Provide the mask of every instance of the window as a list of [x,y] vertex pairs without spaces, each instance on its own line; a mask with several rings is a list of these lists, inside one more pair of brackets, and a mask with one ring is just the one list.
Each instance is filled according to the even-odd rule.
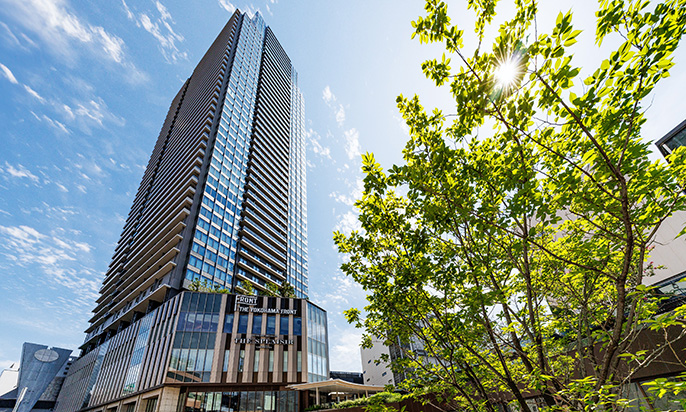
[[202,267],[202,262],[194,256],[190,256],[189,259],[189,263],[190,265],[199,269]]
[[225,318],[225,322],[223,332],[226,333],[232,333],[233,326],[234,320],[234,313],[229,313],[231,314],[227,314]]
[[274,351],[270,349],[269,353],[268,366],[268,370],[269,372],[273,372],[274,366]]
[[210,223],[202,219],[198,219],[198,226],[206,230],[209,230],[210,228]]
[[211,276],[215,275],[214,274],[215,269],[213,265],[212,267],[209,262],[204,262],[202,266],[202,270],[206,272]]
[[297,336],[301,336],[302,334],[302,327],[301,323],[302,319],[300,318],[294,318],[293,321],[293,335]]
[[258,335],[261,333],[262,321],[262,315],[255,315],[253,318],[252,330],[252,334],[254,335]]
[[243,333],[243,334],[247,333],[248,318],[248,314],[243,313],[239,315],[239,317],[238,328],[237,333]]
[[194,242],[192,248],[192,250],[202,256],[205,254],[205,248],[198,243],[196,242]]
[[148,399],[146,402],[145,412],[155,412],[157,403],[157,397],[153,397],[155,398]]
[[283,353],[283,372],[287,372],[288,370],[288,356],[289,352],[286,350],[284,350]]
[[223,368],[223,372],[227,372],[228,370],[228,366],[230,358],[230,352],[227,348],[227,350],[225,350],[224,363]]
[[239,353],[238,372],[243,372],[244,362],[245,354],[245,350],[241,349]]
[[208,250],[207,252],[206,250],[205,258],[210,261],[215,262],[217,258],[217,254]]
[[254,355],[253,372],[257,372],[259,371],[259,367],[260,353],[258,350],[255,350]]
[[280,319],[280,329],[279,334],[282,335],[288,335],[289,333],[289,317],[287,316],[281,316]]
[[207,242],[208,236],[200,231],[196,229],[195,238],[200,240],[202,243]]
[[276,316],[274,315],[267,315],[267,319],[266,332],[264,332],[268,335],[275,335],[276,331]]
[[297,351],[297,358],[296,363],[297,361],[296,369],[297,367],[297,372],[302,372],[302,353],[301,351]]

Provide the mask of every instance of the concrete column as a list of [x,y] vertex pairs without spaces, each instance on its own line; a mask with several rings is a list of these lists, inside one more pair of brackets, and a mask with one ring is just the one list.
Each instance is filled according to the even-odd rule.
[[157,411],[164,412],[172,411],[172,412],[177,410],[180,392],[181,388],[175,387],[165,386],[159,396],[157,406]]

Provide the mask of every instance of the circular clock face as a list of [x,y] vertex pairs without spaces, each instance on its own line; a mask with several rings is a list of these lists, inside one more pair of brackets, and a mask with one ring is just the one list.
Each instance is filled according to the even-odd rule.
[[59,354],[55,351],[50,349],[41,349],[37,351],[36,351],[34,355],[36,359],[42,362],[49,363],[54,361],[58,359],[59,358]]

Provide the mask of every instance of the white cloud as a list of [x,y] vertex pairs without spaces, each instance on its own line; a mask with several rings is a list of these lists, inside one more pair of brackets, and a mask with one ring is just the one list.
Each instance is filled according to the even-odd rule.
[[324,89],[323,92],[323,98],[324,100],[327,104],[336,101],[336,97],[335,96],[332,92],[330,88],[331,87],[327,85]]
[[[347,195],[341,193],[337,191],[330,193],[329,197],[333,198],[334,200],[347,206],[352,207],[357,199],[361,199],[363,191],[363,181],[361,178],[356,180],[354,185],[346,178],[346,185],[351,192]],[[343,172],[339,168],[339,173]]]
[[359,134],[355,127],[344,132],[345,142],[345,150],[348,157],[351,160],[361,155],[361,147],[359,141]]
[[356,214],[352,211],[348,211],[342,215],[338,216],[338,221],[333,230],[338,231],[344,234],[349,235],[352,231],[361,229],[360,223]]
[[332,198],[337,202],[345,204],[347,206],[353,206],[355,202],[356,199],[354,197],[342,194],[339,192],[333,192],[328,196]]
[[67,117],[68,118],[72,120],[75,119],[75,115],[73,111],[70,106],[66,105],[67,104],[62,104],[62,109],[65,113]]
[[10,69],[1,63],[0,64],[0,69],[7,80],[14,84],[18,84],[17,80]]
[[324,147],[321,143],[321,137],[317,132],[310,128],[310,129],[306,131],[306,136],[311,144],[312,150],[315,154],[321,156],[330,160],[332,159],[331,155],[331,151],[329,147]]
[[51,206],[44,202],[43,201],[42,205],[30,208],[31,209],[22,209],[22,212],[28,215],[35,214],[50,220],[57,221],[68,221],[74,216],[78,214],[73,208],[67,207],[57,207]]
[[328,147],[324,147],[317,141],[312,140],[313,149],[314,153],[326,158],[330,160],[332,159],[330,152],[330,148]]
[[100,282],[90,269],[79,267],[79,261],[92,250],[91,246],[85,243],[62,238],[53,233],[47,235],[29,226],[22,225],[18,226],[0,226],[0,233],[4,239],[0,246],[0,251],[5,255],[6,261],[23,268],[36,265],[43,273],[47,274],[49,284],[64,286],[79,294],[84,301],[90,302],[96,297]]
[[102,121],[105,115],[104,115],[99,103],[94,101],[95,100],[91,100],[85,104],[81,103],[77,104],[75,112],[76,115],[85,117],[85,118],[93,120],[98,125],[102,126]]
[[39,121],[41,122],[45,122],[52,127],[63,133],[68,134],[70,134],[70,132],[64,124],[58,121],[51,118],[44,114],[40,116],[35,113],[36,112],[31,111],[30,113]]
[[0,226],[0,232],[8,236],[10,240],[18,244],[20,243],[26,246],[31,246],[31,247],[46,237],[46,236],[40,233],[36,230],[32,228],[27,226],[9,227]]
[[345,107],[341,104],[336,104],[337,98],[333,93],[328,85],[322,90],[322,97],[326,104],[333,110],[336,121],[340,127],[343,127],[346,118]]
[[45,99],[37,93],[37,92],[27,85],[24,84],[24,89],[32,96],[38,100],[42,103],[45,103]]
[[344,106],[340,105],[336,113],[335,117],[338,124],[342,127],[345,121],[345,116],[346,118]]
[[13,178],[18,178],[20,179],[27,178],[35,183],[39,183],[39,178],[28,170],[23,165],[19,164],[15,167],[16,166],[11,165],[7,162],[5,162],[5,167],[4,172]]
[[316,296],[316,301],[323,306],[339,309],[342,310],[348,307],[351,303],[350,298],[355,299],[365,295],[361,286],[350,278],[339,271],[337,271],[335,275],[330,279],[331,285],[336,285],[335,287],[327,289],[328,291],[322,296]]
[[117,36],[110,33],[101,26],[93,25],[82,19],[70,11],[70,7],[67,0],[4,0],[6,10],[13,18],[16,23],[24,27],[48,46],[48,50],[73,60],[75,56],[81,53],[84,45],[91,52],[126,68],[129,79],[133,81],[139,82],[145,79],[145,75],[139,72],[132,63],[126,61],[123,40]]
[[157,9],[160,13],[162,20],[171,20],[171,15],[166,8],[161,2],[157,1],[155,3]]
[[331,335],[332,345],[331,344],[330,370],[356,371],[361,371],[361,361],[360,346],[362,339],[362,332],[352,327],[349,327],[341,331],[336,331],[336,333]]
[[219,5],[230,13],[232,13],[236,10],[236,6],[231,3],[230,1],[226,0],[219,0]]
[[159,1],[155,1],[156,10],[159,14],[159,18],[151,18],[148,13],[139,13],[138,16],[131,10],[124,0],[121,0],[128,18],[136,23],[137,27],[141,27],[153,36],[158,42],[160,51],[167,61],[167,62],[174,63],[181,59],[187,59],[187,52],[181,52],[177,46],[177,42],[182,42],[185,38],[174,31],[172,27],[174,20],[166,7]]
[[24,49],[26,49],[22,43],[19,39],[10,28],[6,23],[0,22],[0,26],[2,29],[2,33],[3,37],[10,45]]
[[[227,0],[218,0],[219,6],[230,13],[234,13],[237,8],[231,1]],[[253,4],[249,4],[242,8],[243,11],[247,13],[250,18],[253,18],[256,13],[259,12],[259,8]],[[267,11],[271,14],[268,4],[267,5]]]
[[105,127],[105,122],[120,126],[125,123],[123,119],[110,112],[106,104],[102,98],[93,96],[83,101],[76,101],[72,107],[59,101],[54,101],[53,105],[56,111],[60,112],[69,122],[75,122],[84,132],[89,133],[92,127]]
[[[76,121],[83,131],[89,133],[92,126],[104,127],[104,121],[109,121],[117,125],[124,125],[124,120],[110,112],[102,98],[92,96],[83,101],[77,101],[73,107],[64,103],[58,98],[53,97],[45,98],[31,87],[25,84],[21,84],[26,92],[43,104],[47,103],[64,118],[68,121]],[[32,111],[30,113],[39,121],[48,123],[52,127],[65,134],[70,134],[69,129],[61,122],[50,117],[45,114],[39,115]],[[69,83],[74,85],[80,91],[92,94],[92,86],[79,79],[70,78]],[[11,71],[1,64],[0,69],[11,82],[20,84],[13,75]]]
[[410,131],[410,129],[405,120],[399,115],[394,113],[393,116],[401,130],[402,130],[404,134],[409,135]]
[[121,0],[128,18],[131,20],[134,20],[135,16],[126,3],[125,0]]
[[124,43],[123,40],[116,36],[108,34],[103,28],[98,26],[93,28],[92,29],[97,38],[100,38],[95,42],[99,43],[105,53],[112,58],[115,62],[120,63],[123,61],[124,57],[123,47]]
[[52,119],[45,115],[43,115],[42,118],[44,120],[52,127],[63,133],[68,134],[70,134],[70,132],[64,124],[56,120]]

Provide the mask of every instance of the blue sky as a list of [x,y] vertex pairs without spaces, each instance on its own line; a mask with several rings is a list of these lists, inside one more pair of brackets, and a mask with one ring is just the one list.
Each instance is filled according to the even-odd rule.
[[[331,369],[361,371],[358,345],[361,333],[345,323],[341,311],[364,305],[364,292],[338,270],[341,260],[332,243],[332,230],[350,231],[357,222],[352,206],[361,189],[360,153],[373,152],[385,168],[400,160],[407,132],[395,106],[396,95],[418,93],[426,105],[451,110],[448,91],[435,89],[421,73],[420,64],[425,59],[439,57],[442,50],[410,40],[410,22],[423,12],[422,1],[313,1],[257,0],[253,2],[206,0],[189,2],[153,1],[0,0],[0,265],[0,368],[18,359],[24,341],[75,349],[82,341],[87,319],[169,104],[179,88],[236,8],[262,14],[295,64],[306,103],[310,284],[311,298],[329,312]],[[677,52],[676,67],[653,95],[643,136],[656,140],[684,119],[683,86],[686,82],[686,57],[681,49]],[[575,3],[575,22],[588,29],[579,44],[592,44],[593,3]],[[575,62],[590,69],[600,54],[592,47],[577,48]],[[557,10],[550,4],[542,7],[539,30],[553,23]],[[461,10],[463,1],[449,6],[456,20],[469,22],[473,14]]]

